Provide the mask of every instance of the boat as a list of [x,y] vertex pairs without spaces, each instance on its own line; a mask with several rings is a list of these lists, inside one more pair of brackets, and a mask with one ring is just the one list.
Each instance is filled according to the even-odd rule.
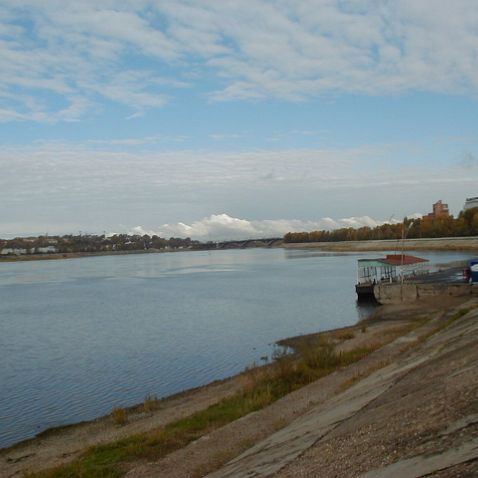
[[364,259],[358,259],[358,278],[355,288],[359,300],[374,299],[374,287],[378,284],[386,282],[390,283],[398,281],[402,281],[428,272],[428,260],[414,256],[402,254],[389,254],[382,258]]

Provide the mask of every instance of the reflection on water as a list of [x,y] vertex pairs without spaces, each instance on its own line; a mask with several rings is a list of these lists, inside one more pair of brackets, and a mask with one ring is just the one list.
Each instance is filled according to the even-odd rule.
[[[110,412],[114,406],[126,406],[140,402],[148,395],[164,396],[234,374],[271,353],[273,343],[282,338],[350,325],[365,317],[372,309],[356,305],[355,284],[357,255],[274,249],[266,249],[93,257],[81,259],[0,264],[0,348],[2,359],[0,370],[0,446],[7,446],[49,427],[90,419]],[[450,259],[445,255],[436,253],[435,262],[459,258],[456,254]]]

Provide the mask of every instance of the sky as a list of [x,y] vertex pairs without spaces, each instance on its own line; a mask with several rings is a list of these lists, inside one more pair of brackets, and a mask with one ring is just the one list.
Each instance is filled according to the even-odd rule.
[[431,204],[442,198],[456,216],[469,196],[478,196],[478,11],[476,0],[269,0],[0,0],[0,237],[35,234],[134,232],[208,239],[272,237],[293,231],[377,224],[431,211]]

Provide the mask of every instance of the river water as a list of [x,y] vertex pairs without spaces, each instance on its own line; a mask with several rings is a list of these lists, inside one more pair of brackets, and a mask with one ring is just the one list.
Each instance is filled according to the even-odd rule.
[[[68,260],[0,263],[0,447],[5,447],[34,435],[47,428],[90,419],[109,413],[116,406],[127,406],[142,402],[147,395],[165,396],[229,376],[271,354],[274,342],[282,338],[354,324],[369,313],[369,309],[357,306],[354,289],[357,259],[374,255],[320,253],[312,250],[253,249],[221,251],[107,256]],[[419,253],[435,262],[445,262],[468,257],[461,253]]]

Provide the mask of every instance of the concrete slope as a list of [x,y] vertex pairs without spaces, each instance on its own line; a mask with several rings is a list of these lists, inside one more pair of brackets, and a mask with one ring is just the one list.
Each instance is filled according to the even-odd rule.
[[362,476],[367,478],[386,477],[416,477],[449,471],[451,476],[469,476],[453,474],[461,467],[472,476],[478,476],[478,400],[478,313],[472,311],[437,333],[407,355],[365,378],[344,392],[318,405],[286,427],[270,436],[231,461],[219,470],[206,476],[210,478],[231,477],[237,478],[275,476],[286,478],[305,476]]

